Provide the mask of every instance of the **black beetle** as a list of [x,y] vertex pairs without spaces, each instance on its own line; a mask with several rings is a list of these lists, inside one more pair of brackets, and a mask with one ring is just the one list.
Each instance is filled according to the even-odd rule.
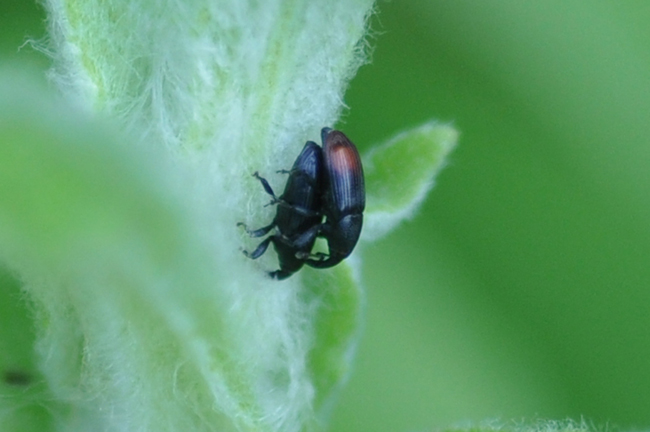
[[365,188],[363,170],[360,157],[356,147],[342,132],[328,128],[323,128],[321,132],[323,147],[323,161],[324,165],[322,187],[322,211],[326,219],[319,227],[319,236],[327,239],[329,254],[317,253],[308,257],[302,250],[298,256],[306,259],[306,264],[316,268],[326,268],[334,266],[350,255],[357,243],[361,232],[365,205]]
[[[267,181],[256,172],[254,176],[259,179],[267,193],[271,195],[273,199],[270,204],[278,204],[277,212],[273,222],[269,225],[253,231],[246,230],[253,237],[260,237],[265,235],[276,226],[278,232],[270,236],[260,243],[256,249],[251,253],[244,251],[245,255],[252,259],[260,257],[272,242],[278,255],[280,269],[269,273],[271,277],[281,280],[286,278],[300,269],[305,262],[305,258],[298,258],[299,254],[309,255],[312,249],[318,233],[318,229],[322,220],[321,207],[321,184],[323,177],[323,156],[321,147],[312,141],[308,141],[294,163],[290,171],[279,171],[290,174],[283,193],[278,199]],[[245,226],[242,222],[239,226]]]
[[[261,182],[266,192],[273,197],[271,204],[278,204],[276,216],[271,224],[256,230],[246,230],[253,237],[264,236],[276,226],[278,231],[261,242],[252,253],[244,251],[245,255],[253,259],[260,257],[272,242],[278,255],[280,269],[269,273],[275,279],[285,279],[297,271],[305,264],[318,268],[328,268],[334,266],[350,255],[357,243],[361,232],[365,202],[365,190],[362,164],[356,147],[342,132],[323,127],[321,133],[323,149],[313,142],[308,141],[292,167],[283,193],[278,199],[267,181],[256,172],[254,176]],[[329,254],[311,252],[317,236],[325,238],[328,244]]]

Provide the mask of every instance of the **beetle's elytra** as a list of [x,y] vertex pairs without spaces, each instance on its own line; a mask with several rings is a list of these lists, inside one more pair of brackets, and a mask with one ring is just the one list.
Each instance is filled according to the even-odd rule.
[[[323,127],[321,133],[323,148],[308,140],[292,167],[283,193],[278,199],[267,181],[255,173],[267,193],[273,197],[272,203],[278,206],[275,218],[270,225],[251,231],[247,230],[252,237],[262,237],[276,227],[278,231],[265,239],[252,253],[244,252],[248,257],[255,259],[262,255],[272,242],[278,255],[280,269],[269,273],[275,279],[285,279],[297,271],[305,264],[317,268],[326,268],[334,266],[350,255],[357,243],[361,232],[365,202],[365,190],[362,164],[356,147],[342,132]],[[311,253],[317,236],[327,240],[329,253]]]
[[320,226],[319,235],[327,240],[329,255],[317,254],[307,259],[306,263],[312,267],[321,268],[327,268],[336,265],[351,254],[360,236],[365,205],[365,188],[363,170],[360,157],[355,145],[340,131],[325,128],[322,130],[324,175],[322,188],[323,194],[323,201],[322,210],[325,220]]

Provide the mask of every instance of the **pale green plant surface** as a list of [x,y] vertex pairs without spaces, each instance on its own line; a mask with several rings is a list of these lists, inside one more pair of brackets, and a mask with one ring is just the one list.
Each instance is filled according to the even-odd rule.
[[365,235],[366,240],[375,239],[395,227],[399,222],[412,215],[432,186],[436,175],[444,165],[446,158],[453,149],[458,139],[458,132],[451,126],[430,122],[397,135],[385,143],[376,147],[365,156],[364,163],[366,182],[369,191]]
[[[239,220],[259,226],[272,218],[273,209],[262,207],[267,198],[250,172],[260,170],[276,185],[281,177],[269,177],[278,169],[288,167],[306,139],[339,116],[345,85],[362,61],[363,33],[372,2],[218,2],[49,2],[56,66],[54,74],[69,101],[59,100],[14,71],[0,73],[0,256],[7,270],[0,287],[7,296],[3,326],[7,354],[0,360],[5,379],[0,388],[0,424],[3,430],[45,430],[168,431],[185,430],[294,431],[319,429],[324,425],[338,388],[346,381],[359,334],[363,297],[359,282],[357,256],[330,271],[305,270],[280,284],[264,274],[278,264],[272,253],[257,262],[248,261],[238,250],[255,244],[234,226]],[[388,222],[367,224],[375,234],[390,229],[418,204],[456,138],[450,127],[428,125],[399,137],[368,157],[368,221],[377,220],[379,212]],[[394,191],[379,206],[373,202],[386,187]],[[399,175],[409,163],[415,175]],[[25,380],[8,379],[7,371],[23,376]],[[395,151],[403,157],[386,157]]]
[[465,427],[452,428],[444,429],[448,432],[587,432],[600,429],[588,425],[584,420],[579,421],[571,420],[539,420],[501,422],[497,421],[485,422],[479,425]]

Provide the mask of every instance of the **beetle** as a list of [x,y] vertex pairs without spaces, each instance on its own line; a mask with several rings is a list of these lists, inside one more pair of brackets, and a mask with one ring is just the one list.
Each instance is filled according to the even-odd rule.
[[[297,271],[305,264],[315,268],[327,268],[335,266],[350,255],[357,243],[361,232],[365,205],[365,190],[363,170],[360,157],[355,145],[341,132],[324,127],[321,131],[322,148],[312,141],[306,143],[290,171],[278,171],[290,174],[283,193],[278,199],[268,182],[257,173],[253,174],[261,183],[267,193],[273,197],[271,204],[278,204],[276,215],[271,224],[256,230],[248,230],[242,222],[237,224],[244,227],[251,237],[262,237],[277,227],[278,232],[264,239],[253,252],[243,251],[248,258],[256,259],[265,253],[271,242],[278,255],[280,269],[268,274],[275,279],[285,279]],[[327,241],[329,253],[311,253],[317,237],[322,237]]]
[[361,232],[363,221],[363,212],[365,208],[365,186],[363,170],[361,159],[355,145],[341,132],[327,127],[322,129],[321,134],[323,145],[323,180],[321,184],[322,190],[322,211],[325,217],[325,222],[318,227],[319,237],[325,238],[328,244],[329,254],[319,253],[309,255],[302,251],[297,256],[306,259],[305,263],[314,268],[328,268],[334,266],[350,255],[357,243]]
[[259,176],[257,172],[253,174],[261,183],[266,192],[274,198],[269,204],[277,204],[277,210],[276,215],[271,224],[256,230],[248,230],[242,222],[237,226],[243,226],[251,237],[262,237],[277,226],[277,232],[263,240],[253,252],[244,251],[245,256],[255,260],[265,253],[270,243],[272,243],[278,255],[279,269],[269,273],[270,277],[280,280],[285,279],[300,269],[306,261],[298,255],[309,255],[314,245],[322,219],[321,209],[322,205],[323,155],[321,147],[312,141],[308,141],[294,163],[290,171],[278,171],[289,174],[283,194],[277,198],[267,180]]

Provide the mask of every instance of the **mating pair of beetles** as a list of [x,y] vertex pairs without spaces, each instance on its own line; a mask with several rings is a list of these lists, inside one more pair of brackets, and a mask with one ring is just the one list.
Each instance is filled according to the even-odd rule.
[[[276,227],[278,231],[262,241],[253,252],[244,251],[245,255],[253,260],[259,257],[267,250],[269,244],[273,243],[279,259],[279,269],[268,274],[278,280],[285,279],[297,271],[305,264],[315,268],[328,268],[336,265],[351,254],[360,236],[365,205],[365,190],[362,164],[356,147],[342,132],[324,127],[321,132],[322,148],[312,141],[308,141],[294,163],[290,171],[277,171],[289,175],[283,194],[278,199],[267,181],[256,172],[254,176],[259,180],[267,193],[273,197],[271,204],[277,204],[277,213],[271,224],[256,230],[246,230],[251,237],[262,237]],[[318,236],[327,240],[329,252],[312,254],[312,249]],[[246,227],[243,223],[237,224]]]

